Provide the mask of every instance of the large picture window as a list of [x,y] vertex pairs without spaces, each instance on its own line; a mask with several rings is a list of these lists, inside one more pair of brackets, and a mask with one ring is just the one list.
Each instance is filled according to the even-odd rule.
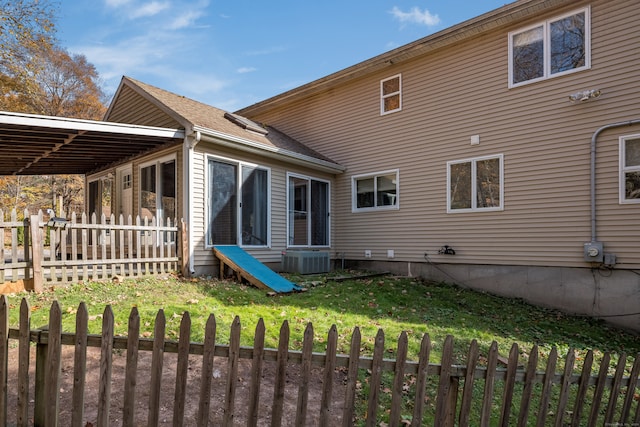
[[330,230],[329,213],[329,203],[330,197],[329,182],[315,179],[309,177],[290,174],[288,178],[288,195],[287,199],[288,213],[288,222],[287,241],[289,247],[304,246],[330,246],[329,235]]
[[640,203],[640,135],[635,135],[620,138],[620,203]]
[[352,211],[386,210],[391,209],[398,209],[399,203],[398,197],[399,195],[399,170],[393,170],[372,174],[360,175],[352,177]]
[[502,210],[503,206],[503,155],[499,155],[447,162],[447,212],[457,212]]
[[269,170],[253,165],[245,164],[214,158],[208,158],[208,206],[207,213],[208,219],[207,242],[209,246],[217,245],[269,246]]
[[509,34],[509,86],[511,87],[567,73],[590,68],[590,9],[586,8]]

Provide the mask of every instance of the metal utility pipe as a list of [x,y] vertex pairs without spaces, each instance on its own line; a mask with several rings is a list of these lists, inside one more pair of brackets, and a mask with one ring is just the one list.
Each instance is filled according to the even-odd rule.
[[595,171],[596,159],[596,142],[599,134],[606,130],[619,127],[635,125],[636,124],[640,124],[640,119],[636,119],[628,121],[605,125],[597,129],[592,136],[591,141],[591,161],[590,184],[591,206],[591,242],[597,242],[596,223],[596,196],[595,179],[596,175]]

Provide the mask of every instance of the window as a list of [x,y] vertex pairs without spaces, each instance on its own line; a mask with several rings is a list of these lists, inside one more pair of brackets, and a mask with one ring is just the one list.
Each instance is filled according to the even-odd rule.
[[165,159],[141,166],[140,169],[140,214],[141,218],[153,218],[176,219],[176,163],[175,159]]
[[398,75],[385,79],[381,81],[381,115],[401,110],[402,105],[401,100],[401,76],[399,73]]
[[328,182],[315,179],[308,177],[290,174],[288,178],[288,198],[287,202],[288,212],[287,242],[289,247],[296,246],[329,246],[329,234],[330,230],[329,213],[329,205],[330,195]]
[[98,220],[100,220],[102,214],[106,216],[107,220],[111,217],[112,194],[112,179],[108,174],[90,182],[89,181],[87,196],[88,194],[88,203],[89,215],[95,213]]
[[640,203],[640,135],[635,135],[620,138],[620,203]]
[[503,209],[503,155],[498,155],[448,162],[447,166],[447,212],[489,211]]
[[217,245],[269,246],[269,184],[269,170],[252,165],[210,157],[208,161],[208,198],[207,215],[208,219],[207,242],[208,246]]
[[590,9],[586,8],[536,25],[517,32],[509,33],[509,86],[511,87],[551,77],[590,68]]
[[392,170],[373,174],[353,176],[352,181],[352,212],[361,211],[393,209],[398,209],[399,203],[398,197],[399,175],[399,170]]
[[127,173],[122,176],[122,189],[125,190],[130,189],[132,184],[131,177],[131,173]]

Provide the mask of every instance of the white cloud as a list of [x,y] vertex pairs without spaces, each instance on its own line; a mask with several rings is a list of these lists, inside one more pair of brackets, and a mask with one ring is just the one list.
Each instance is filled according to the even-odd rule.
[[105,0],[105,4],[109,7],[116,8],[125,5],[131,1],[129,0]]
[[158,31],[124,39],[112,44],[98,44],[77,45],[69,48],[70,52],[80,52],[86,56],[88,61],[96,66],[99,71],[105,92],[111,94],[115,92],[123,75],[129,76],[204,102],[209,101],[205,97],[209,98],[228,88],[229,82],[216,76],[208,67],[186,66],[182,61],[174,62],[173,58],[183,56],[185,51],[185,40],[172,33]]
[[285,51],[287,49],[283,46],[274,46],[266,48],[265,48],[261,50],[257,50],[246,52],[246,55],[251,56],[257,56],[268,55]]
[[253,67],[240,67],[242,68],[238,68],[236,71],[241,74],[253,72],[258,70],[257,69]]
[[403,24],[412,23],[429,26],[434,26],[440,24],[440,19],[438,15],[431,14],[427,9],[423,11],[416,7],[411,8],[410,11],[406,12],[402,11],[395,5],[390,12],[392,16]]
[[176,17],[169,26],[169,28],[174,30],[186,28],[191,27],[198,18],[204,14],[200,11],[188,11]]
[[153,1],[143,5],[132,11],[129,15],[131,19],[136,19],[136,18],[152,16],[156,15],[164,10],[168,9],[170,5],[169,2],[161,2]]

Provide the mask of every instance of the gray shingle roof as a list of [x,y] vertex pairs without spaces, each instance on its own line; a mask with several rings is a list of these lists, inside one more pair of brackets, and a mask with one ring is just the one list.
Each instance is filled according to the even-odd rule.
[[193,127],[203,128],[232,137],[244,139],[264,146],[272,150],[283,150],[324,161],[336,164],[334,161],[270,126],[261,124],[268,132],[263,134],[246,129],[225,117],[226,111],[145,83],[136,80],[126,76],[122,78],[122,83],[142,92],[163,110],[183,125],[187,129]]

